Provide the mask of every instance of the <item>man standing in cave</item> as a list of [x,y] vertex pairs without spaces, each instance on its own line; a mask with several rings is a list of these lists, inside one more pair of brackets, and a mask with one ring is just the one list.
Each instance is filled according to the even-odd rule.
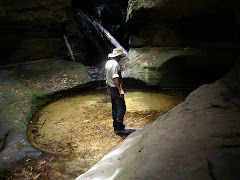
[[106,77],[107,91],[111,98],[112,108],[113,127],[115,132],[120,135],[129,135],[132,131],[128,129],[125,129],[125,125],[123,123],[124,116],[126,111],[126,106],[124,98],[124,92],[122,88],[122,81],[121,72],[119,64],[120,59],[125,56],[122,51],[121,49],[115,48],[112,53],[108,54],[109,59],[106,63],[105,67],[106,73]]

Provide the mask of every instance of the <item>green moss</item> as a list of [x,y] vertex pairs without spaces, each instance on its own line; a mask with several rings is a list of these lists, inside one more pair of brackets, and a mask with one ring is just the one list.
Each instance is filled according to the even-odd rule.
[[168,61],[176,57],[185,56],[200,55],[201,53],[200,51],[196,49],[186,48],[152,48],[144,47],[146,48],[134,48],[130,49],[129,54],[127,59],[121,62],[123,67],[124,71],[125,78],[132,78],[140,80],[150,85],[161,85],[167,78],[166,76],[165,78],[166,70],[167,69],[162,69],[163,65]]
[[[0,80],[2,83],[0,90],[0,108],[1,116],[4,117],[2,122],[4,129],[0,133],[0,137],[4,137],[6,133],[13,132],[20,132],[25,134],[27,129],[28,123],[38,109],[47,103],[55,99],[68,93],[68,90],[80,87],[86,83],[90,81],[90,79],[87,73],[87,68],[79,63],[70,62],[62,60],[57,60],[55,61],[45,61],[37,63],[16,66],[9,68],[0,70]],[[3,141],[4,139],[0,140]]]

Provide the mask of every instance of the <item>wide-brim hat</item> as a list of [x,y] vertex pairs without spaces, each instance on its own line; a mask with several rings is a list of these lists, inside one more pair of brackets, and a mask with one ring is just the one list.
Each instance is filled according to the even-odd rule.
[[123,58],[124,57],[127,55],[123,53],[121,49],[117,48],[116,48],[114,49],[113,49],[112,53],[108,54],[108,56],[109,58],[114,57],[120,56],[120,54]]

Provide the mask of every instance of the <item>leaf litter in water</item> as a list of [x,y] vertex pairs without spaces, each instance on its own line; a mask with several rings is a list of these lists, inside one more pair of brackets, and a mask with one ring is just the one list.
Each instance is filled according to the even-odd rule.
[[[61,99],[48,105],[40,110],[35,116],[29,124],[28,135],[29,140],[36,148],[59,157],[75,157],[80,158],[75,161],[79,167],[74,173],[70,173],[69,176],[75,177],[80,174],[86,172],[90,167],[101,159],[105,155],[126,138],[126,136],[119,136],[114,133],[112,125],[111,108],[111,103],[110,98],[105,89],[101,90],[91,90],[72,96]],[[160,116],[165,113],[185,99],[186,93],[178,92],[170,93],[166,93],[146,91],[125,90],[125,98],[127,109],[124,120],[126,128],[140,129],[156,120]],[[64,176],[69,173],[64,163],[69,164],[69,160],[62,161],[61,158],[59,163],[56,157],[52,162],[45,160],[48,165],[45,169],[40,169],[44,171],[46,176],[48,175],[57,178],[59,175]],[[33,170],[35,172],[34,177],[41,179],[40,175]],[[50,163],[57,164],[55,167]],[[79,165],[79,161],[84,164]],[[61,168],[59,164],[63,164]],[[73,167],[77,167],[75,163]]]
[[[34,130],[35,133],[31,133],[32,140],[35,145],[36,146],[43,151],[49,152],[60,155],[67,155],[72,154],[89,158],[94,159],[97,161],[101,158],[122,141],[126,137],[120,137],[113,132],[111,112],[111,104],[109,95],[101,90],[93,90],[74,96],[65,98],[57,101],[43,108],[36,114],[34,122],[30,131]],[[131,92],[126,92],[125,99],[127,107],[127,111],[125,115],[124,122],[127,128],[139,129],[156,120],[160,116],[184,100],[183,96],[175,93],[175,97],[165,93],[152,92],[130,91]]]

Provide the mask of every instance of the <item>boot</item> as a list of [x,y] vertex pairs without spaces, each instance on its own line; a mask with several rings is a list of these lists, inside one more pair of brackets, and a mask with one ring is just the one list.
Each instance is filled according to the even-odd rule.
[[125,125],[122,123],[117,122],[117,130],[116,131],[118,135],[128,135],[132,133],[132,131],[127,129],[123,129],[125,128]]
[[114,119],[113,123],[114,133],[117,129],[117,121],[115,120]]
[[[114,119],[113,124],[114,132],[118,131],[117,130],[117,121],[115,120]],[[123,130],[125,128],[125,124],[122,123],[123,127]],[[120,124],[120,126],[121,126],[121,125]]]

